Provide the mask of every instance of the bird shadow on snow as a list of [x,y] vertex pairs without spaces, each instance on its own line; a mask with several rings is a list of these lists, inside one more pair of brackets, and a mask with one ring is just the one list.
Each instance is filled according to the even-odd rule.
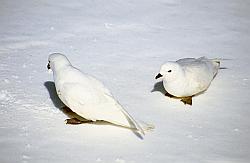
[[159,92],[163,94],[165,96],[170,97],[168,98],[173,98],[178,99],[178,98],[173,96],[166,91],[163,85],[163,81],[161,81],[156,83],[155,82],[153,89],[152,88],[151,92]]
[[155,82],[153,89],[152,88],[151,92],[159,92],[163,94],[165,96],[169,97],[170,98],[179,99],[179,98],[172,95],[168,93],[165,89],[163,85],[163,81],[161,81],[156,83]]
[[153,89],[152,88],[151,92],[160,92],[164,95],[168,92],[164,89],[163,82],[164,81],[160,81],[160,82],[155,83]]
[[163,94],[165,96],[170,97],[168,98],[173,98],[178,99],[178,98],[173,96],[166,91],[163,85],[163,81],[161,81],[156,83],[155,82],[153,89],[152,88],[151,92],[159,92]]
[[[89,121],[84,118],[80,116],[74,112],[69,108],[65,106],[61,100],[59,98],[57,94],[54,82],[50,81],[48,81],[44,83],[44,85],[48,91],[49,93],[49,95],[55,107],[59,109],[62,112],[68,117],[71,118],[75,118],[79,120],[83,123],[86,123],[86,120],[88,124],[101,125],[110,125],[118,127],[120,127],[128,129],[130,129],[125,127],[113,124],[105,121],[101,121],[89,122]],[[143,139],[143,137],[138,133],[136,131],[131,129],[134,134],[141,139]]]

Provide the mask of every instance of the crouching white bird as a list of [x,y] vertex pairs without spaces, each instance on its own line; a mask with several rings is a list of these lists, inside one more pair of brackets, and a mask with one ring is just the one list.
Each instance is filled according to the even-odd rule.
[[220,66],[220,61],[217,59],[207,59],[206,57],[202,57],[197,59],[193,58],[185,58],[172,62],[168,62],[162,65],[159,74],[154,79],[162,78],[164,87],[167,92],[165,95],[167,96],[181,98],[181,101],[185,104],[192,105],[192,97],[208,89],[209,85],[216,75]]
[[[58,53],[54,53],[49,56],[47,68],[53,70],[53,76],[57,93],[62,102],[74,112],[80,116],[90,121],[100,121],[98,120],[109,122],[116,125],[125,127],[136,131],[141,134],[145,134],[143,130],[140,126],[128,113],[114,98],[110,92],[101,82],[94,78],[88,75],[83,73],[79,70],[71,65],[71,64],[65,55]],[[75,123],[76,119],[69,119],[67,123]]]

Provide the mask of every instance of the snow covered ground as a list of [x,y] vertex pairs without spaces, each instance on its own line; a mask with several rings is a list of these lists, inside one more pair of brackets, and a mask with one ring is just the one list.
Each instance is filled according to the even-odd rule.
[[[23,0],[1,0],[0,5],[0,156],[0,163],[29,162],[43,163],[47,162],[60,163],[64,162],[137,163],[160,163],[165,162],[174,163],[250,163],[250,73],[249,69],[250,57],[250,2],[241,0],[192,0],[188,1],[176,0],[104,0],[53,0],[35,1]],[[140,139],[129,130],[108,125],[100,125],[88,124],[72,126],[63,124],[67,116],[59,109],[62,105],[55,94],[52,75],[48,73],[46,68],[48,55],[53,52],[65,53],[73,65],[103,81],[129,113],[137,119],[155,124],[155,130],[146,134],[145,139]],[[154,79],[159,70],[159,66],[165,61],[174,60],[185,57],[199,57],[201,56],[225,58],[232,60],[222,61],[222,66],[228,68],[219,72],[209,89],[203,94],[193,98],[193,106],[185,106],[178,100],[166,98],[162,93],[162,85]]]

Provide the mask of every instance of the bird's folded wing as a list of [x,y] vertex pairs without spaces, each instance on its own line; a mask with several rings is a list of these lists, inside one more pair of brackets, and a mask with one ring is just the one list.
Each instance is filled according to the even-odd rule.
[[124,115],[123,111],[122,113],[122,108],[114,98],[110,95],[103,91],[100,91],[98,88],[96,89],[92,87],[85,87],[80,84],[72,83],[68,83],[63,85],[63,87],[61,91],[62,97],[65,100],[65,104],[73,111],[79,115],[87,119],[95,121],[98,120],[104,120],[109,122],[128,126],[128,121]]
[[95,88],[100,90],[101,91],[102,91],[107,94],[111,96],[112,96],[111,92],[105,87],[103,83],[91,76],[88,76],[88,78],[91,82],[94,86],[95,84]]
[[64,103],[73,111],[79,115],[87,119],[94,120],[96,120],[95,115],[96,114],[94,108],[97,104],[101,103],[101,101],[100,96],[97,95],[95,90],[93,88],[81,85],[82,84],[74,83],[66,83],[65,85],[64,83],[60,91],[61,93],[61,97]]

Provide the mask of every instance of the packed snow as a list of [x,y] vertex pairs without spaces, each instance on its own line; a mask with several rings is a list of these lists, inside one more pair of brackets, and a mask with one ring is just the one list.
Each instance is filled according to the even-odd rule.
[[[201,1],[195,0],[186,1],[176,0],[140,0],[136,1],[126,0],[70,0],[55,0],[33,1],[1,0],[0,5],[0,94],[0,163],[23,162],[47,162],[60,163],[64,162],[133,163],[169,162],[184,163],[250,163],[250,108],[250,72],[248,67],[250,62],[250,2],[239,0],[205,0]],[[47,71],[48,55],[54,52],[59,52],[67,55],[72,64],[78,68],[102,81],[129,113],[140,120],[154,124],[155,128],[152,132],[147,132],[144,139],[140,139],[129,130],[110,125],[83,124],[79,125],[66,125],[64,121],[68,117],[62,109],[63,104],[57,96],[52,76]],[[159,66],[167,61],[188,57],[199,57],[231,59],[221,61],[221,66],[228,68],[220,70],[207,91],[199,96],[193,98],[193,106],[186,106],[178,100],[164,96],[164,90],[161,82],[157,82],[154,78],[159,70]]]

